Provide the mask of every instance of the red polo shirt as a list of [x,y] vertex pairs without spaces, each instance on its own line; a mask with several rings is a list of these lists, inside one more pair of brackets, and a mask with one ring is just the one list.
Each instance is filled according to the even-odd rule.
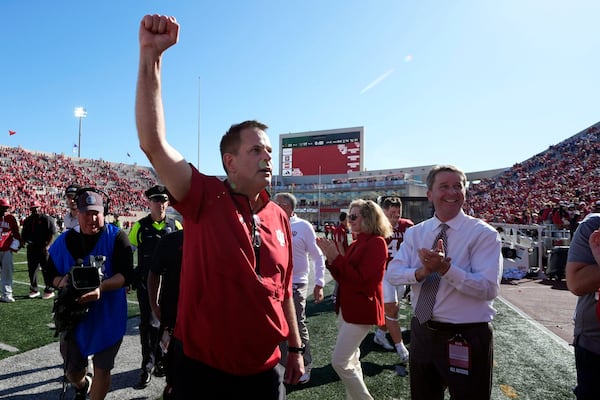
[[[183,215],[184,239],[179,302],[175,334],[182,342],[186,356],[228,373],[240,375],[254,374],[273,368],[280,359],[279,343],[287,338],[289,330],[282,308],[283,299],[292,297],[291,287],[292,265],[291,234],[288,217],[278,205],[270,201],[268,192],[263,191],[260,196],[268,203],[253,216],[247,196],[233,193],[228,185],[217,178],[204,175],[193,168],[190,192],[182,201],[174,203],[174,207]],[[253,231],[253,219],[260,236],[261,243],[258,258],[260,277],[256,271],[256,258],[252,243]]]

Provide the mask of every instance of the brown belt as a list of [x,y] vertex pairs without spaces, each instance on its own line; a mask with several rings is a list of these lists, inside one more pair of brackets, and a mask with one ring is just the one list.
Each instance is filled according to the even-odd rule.
[[462,330],[474,328],[478,328],[487,327],[489,323],[487,322],[468,323],[456,324],[440,322],[430,320],[422,324],[426,327],[431,330],[443,330],[447,331],[454,330]]

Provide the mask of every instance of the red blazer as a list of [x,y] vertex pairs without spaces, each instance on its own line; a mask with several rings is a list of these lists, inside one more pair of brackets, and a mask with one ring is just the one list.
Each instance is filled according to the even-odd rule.
[[338,284],[338,290],[336,300],[336,314],[342,307],[344,320],[349,323],[377,325],[383,325],[385,321],[383,299],[382,282],[388,255],[387,245],[384,237],[360,233],[350,245],[344,256],[338,256],[327,267]]

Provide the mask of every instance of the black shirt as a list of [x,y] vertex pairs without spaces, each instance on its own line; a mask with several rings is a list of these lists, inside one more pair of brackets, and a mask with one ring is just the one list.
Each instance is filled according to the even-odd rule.
[[168,234],[159,241],[155,249],[150,268],[151,271],[162,276],[161,287],[161,291],[159,295],[159,303],[161,311],[161,322],[166,326],[170,328],[174,328],[177,314],[177,308],[182,257],[183,239],[183,230],[178,230]]

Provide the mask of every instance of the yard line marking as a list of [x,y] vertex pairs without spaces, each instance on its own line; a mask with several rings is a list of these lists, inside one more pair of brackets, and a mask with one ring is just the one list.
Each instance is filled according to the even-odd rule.
[[0,350],[4,350],[10,352],[18,352],[19,350],[19,349],[9,345],[0,342]]

